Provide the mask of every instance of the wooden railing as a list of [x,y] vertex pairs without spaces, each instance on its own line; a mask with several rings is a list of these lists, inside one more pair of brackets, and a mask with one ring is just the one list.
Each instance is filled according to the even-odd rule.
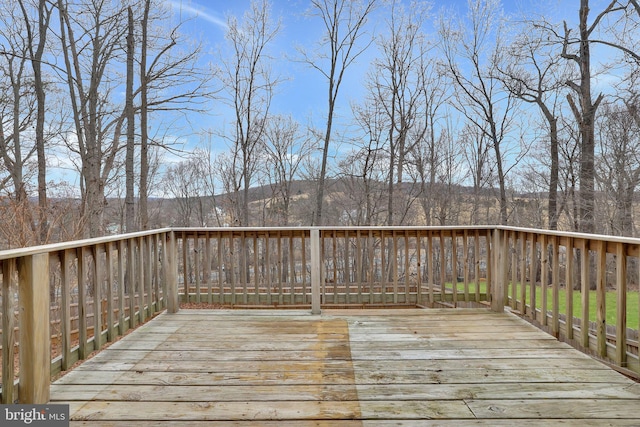
[[169,304],[177,310],[177,300],[170,295],[175,295],[175,268],[171,268],[174,259],[171,232],[166,229],[141,233],[0,252],[0,262],[2,266],[2,341],[2,403],[11,403],[17,400],[24,403],[46,403],[49,399],[49,379],[102,347],[138,324],[143,323]]
[[500,282],[504,288],[504,303],[517,313],[559,338],[624,370],[640,373],[638,354],[640,261],[640,239],[623,238],[572,233],[550,232],[512,228],[501,228],[497,250],[500,255]]
[[[376,306],[429,305],[447,302],[454,305],[462,303],[489,302],[485,284],[491,271],[489,241],[491,232],[489,228],[444,228],[438,229],[379,227],[360,227],[356,228],[286,228],[264,229],[236,228],[214,229],[175,229],[179,255],[179,292],[181,301],[239,306],[312,306],[312,273],[319,276],[318,303],[324,307],[337,306]],[[452,284],[460,281],[460,292],[453,292]],[[316,261],[311,251],[315,248],[319,249]]]
[[[320,228],[174,228],[1,252],[2,278],[2,402],[44,403],[49,400],[49,379],[162,310],[177,311],[179,302],[244,307],[288,307],[307,308],[316,315],[325,307],[488,307],[499,312],[507,308],[561,338],[623,369],[640,372],[638,360],[638,277],[640,273],[640,240],[502,227],[324,227]],[[616,313],[614,321],[606,321],[606,307]],[[572,304],[574,294],[581,297],[579,304]]]

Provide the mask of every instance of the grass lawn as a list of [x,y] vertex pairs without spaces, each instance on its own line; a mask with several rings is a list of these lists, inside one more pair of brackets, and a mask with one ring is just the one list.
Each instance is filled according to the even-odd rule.
[[[627,327],[637,329],[639,325],[639,293],[636,291],[631,291],[627,293]],[[617,321],[616,300],[617,296],[615,291],[608,291],[605,298],[606,304],[606,323],[609,325],[616,325]],[[582,311],[581,292],[573,290],[573,309],[574,317],[582,318]],[[589,315],[590,321],[596,321],[596,291],[589,291]],[[559,313],[562,314],[566,313],[566,290],[562,287],[559,291]],[[536,286],[536,308],[541,309],[542,294],[542,290],[540,286]],[[552,289],[548,287],[547,294],[547,309],[552,310]],[[516,297],[520,299],[521,287],[519,283],[516,286]],[[475,283],[469,283],[469,293],[475,293]],[[486,282],[480,282],[480,288],[481,292],[486,292]],[[526,285],[526,296],[528,304],[530,292],[529,285]],[[464,291],[464,284],[458,282],[458,291]],[[510,297],[512,294],[512,288],[509,283],[508,292]]]

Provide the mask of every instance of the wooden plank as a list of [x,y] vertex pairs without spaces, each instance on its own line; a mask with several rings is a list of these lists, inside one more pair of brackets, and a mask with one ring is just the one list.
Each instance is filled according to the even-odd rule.
[[[250,425],[254,427],[415,427],[417,423],[421,426],[458,427],[462,425],[494,427],[513,427],[514,420],[489,419],[485,420],[471,419],[453,419],[445,420],[441,419],[431,420],[426,419],[418,420],[377,420],[296,420],[292,421],[284,420],[277,421],[261,420],[251,421]],[[182,421],[136,421],[136,426],[145,427],[155,426],[174,427],[190,426],[205,427],[245,427],[248,422],[244,421]],[[599,427],[613,425],[623,427],[637,427],[637,421],[633,419],[575,419],[575,425],[590,427]],[[81,426],[102,427],[127,427],[131,425],[130,421],[118,421],[110,420],[104,421],[93,420],[89,421],[74,421],[70,422],[71,427]],[[559,421],[555,419],[517,419],[517,425],[523,427],[557,427]]]
[[160,387],[153,385],[53,385],[52,390],[58,400],[73,401],[130,401],[163,402],[243,402],[251,395],[251,401],[338,401],[415,400],[441,400],[445,396],[453,396],[457,399],[499,399],[503,400],[522,399],[613,399],[617,400],[640,399],[640,384],[635,384],[567,383],[552,384],[546,383],[492,383],[456,384],[390,384],[381,389],[378,384],[358,384],[357,390],[352,384],[320,384],[257,385],[253,384],[238,385],[167,385]]
[[[74,370],[56,381],[53,390],[63,390],[57,385],[86,385],[90,386],[105,385],[124,386],[128,385],[181,386],[209,386],[286,385],[304,385],[316,380],[325,385],[351,384],[355,380],[351,377],[354,366],[344,365],[344,368],[328,367],[316,378],[310,376],[308,371],[303,369],[297,370],[275,367],[272,371],[266,367],[255,372],[245,365],[238,364],[225,366],[202,372],[179,371],[175,372],[157,371],[143,371],[93,370],[89,376],[86,370]],[[408,370],[394,370],[366,369],[365,363],[358,371],[356,381],[358,385],[425,384],[485,384],[489,381],[494,384],[509,383],[546,384],[551,387],[558,384],[585,383],[603,384],[607,387],[613,384],[635,387],[634,382],[610,369],[579,369],[571,365],[562,367],[554,364],[547,367],[529,368],[472,367],[466,368],[439,363],[434,365],[426,365]]]
[[276,401],[258,402],[254,401],[240,402],[222,402],[194,404],[190,402],[164,402],[162,406],[155,407],[153,413],[148,413],[148,402],[69,402],[71,418],[78,420],[86,419],[97,420],[105,419],[112,420],[188,420],[252,421],[259,420],[276,420],[358,419],[362,417],[370,419],[408,419],[445,418],[470,419],[475,417],[463,401],[442,401],[410,401],[404,402],[380,401],[363,402],[351,401],[298,401],[280,402]]
[[597,419],[601,418],[612,419],[624,419],[629,418],[629,414],[636,410],[637,401],[622,399],[583,399],[571,405],[566,404],[560,405],[554,400],[543,399],[509,400],[470,400],[466,401],[476,417],[489,419],[504,418],[514,420],[520,418],[551,418],[559,420],[577,418],[586,418]]

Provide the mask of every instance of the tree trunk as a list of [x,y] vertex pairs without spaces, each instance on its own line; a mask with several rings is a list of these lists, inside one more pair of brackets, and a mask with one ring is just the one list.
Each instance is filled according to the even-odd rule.
[[151,0],[146,0],[144,7],[144,15],[141,23],[142,31],[140,69],[140,83],[141,87],[140,94],[141,98],[140,115],[140,169],[139,202],[140,229],[145,230],[149,228],[148,205],[149,156],[148,149],[148,91],[147,87],[148,79],[146,67],[147,67],[147,56],[148,20]]
[[126,98],[125,113],[127,120],[127,137],[125,167],[126,180],[125,213],[126,229],[125,231],[129,233],[135,231],[134,181],[135,183],[134,164],[135,142],[135,123],[133,103],[133,73],[134,51],[134,29],[133,12],[131,7],[128,7],[128,14],[127,57],[126,74]]

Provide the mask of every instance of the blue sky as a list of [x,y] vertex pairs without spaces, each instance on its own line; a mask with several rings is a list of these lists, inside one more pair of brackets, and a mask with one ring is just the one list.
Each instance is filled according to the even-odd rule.
[[[282,30],[271,51],[280,58],[278,70],[287,80],[279,86],[274,102],[274,110],[278,113],[293,113],[297,119],[303,122],[310,116],[315,121],[320,121],[326,113],[326,84],[317,71],[311,69],[303,64],[293,62],[286,59],[297,56],[294,45],[310,46],[317,41],[322,33],[321,23],[316,19],[304,15],[309,6],[309,2],[304,0],[272,0],[274,18],[279,17],[282,21]],[[224,42],[227,15],[232,14],[240,17],[249,8],[250,0],[166,0],[176,14],[183,19],[190,19],[188,29],[194,37],[200,38],[211,51],[210,60],[216,60],[214,53]],[[575,20],[579,4],[578,0],[503,0],[503,6],[508,13],[516,14],[521,13],[534,14],[540,11],[561,19]],[[340,95],[340,113],[348,114],[349,101],[360,98],[365,92],[361,84],[369,67],[368,61],[375,54],[372,48],[348,73]],[[462,15],[466,10],[467,0],[440,0],[432,2],[434,14],[442,7],[454,8]],[[371,20],[371,26],[376,26],[382,29],[384,16],[379,13]],[[601,0],[591,0],[596,4]]]
[[[289,59],[297,56],[294,46],[299,45],[310,47],[317,42],[322,33],[322,25],[318,19],[305,16],[310,3],[306,0],[272,0],[273,19],[281,18],[282,30],[271,49],[272,54],[279,59],[275,62],[277,71],[286,80],[279,85],[272,106],[272,113],[291,114],[304,126],[312,121],[319,129],[324,126],[327,107],[326,82],[317,71]],[[206,61],[218,61],[218,50],[225,43],[226,19],[231,13],[240,19],[250,4],[250,0],[165,0],[166,4],[170,5],[177,19],[190,21],[184,29],[193,37],[202,41],[207,49]],[[504,0],[502,4],[506,12],[512,15],[533,18],[537,15],[543,14],[556,23],[566,19],[572,26],[578,18],[579,0]],[[347,73],[340,94],[335,120],[338,134],[349,121],[351,114],[350,103],[362,99],[365,93],[363,82],[369,67],[369,62],[375,55],[375,50],[371,49]],[[212,114],[197,121],[204,129],[219,130],[230,125],[224,119],[231,114],[219,103],[214,103]],[[466,13],[467,0],[432,1],[434,17],[442,7],[451,8],[461,15]],[[201,129],[192,129],[192,135],[184,138],[185,150],[189,151],[202,142],[202,138],[196,134]],[[384,32],[384,15],[380,11],[371,20],[371,29],[376,27]],[[591,0],[592,10],[597,11],[606,0]],[[214,152],[226,150],[221,141],[214,141]],[[342,149],[336,146],[335,150]]]

